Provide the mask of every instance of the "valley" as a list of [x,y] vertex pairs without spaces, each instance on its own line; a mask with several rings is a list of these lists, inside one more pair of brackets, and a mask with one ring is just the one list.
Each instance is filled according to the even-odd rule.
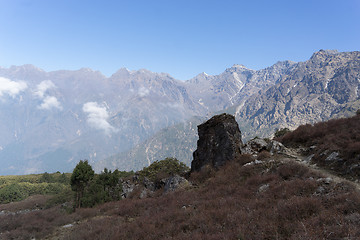
[[3,85],[8,87],[0,91],[0,123],[2,135],[0,139],[0,174],[4,175],[49,172],[69,172],[80,159],[88,159],[98,172],[105,167],[129,171],[141,169],[153,161],[169,157],[175,157],[189,165],[197,142],[196,126],[211,115],[225,112],[235,115],[246,141],[256,136],[267,137],[274,133],[276,129],[287,127],[293,129],[302,124],[349,116],[355,112],[360,106],[358,89],[360,85],[359,66],[359,52],[340,52],[329,50],[320,50],[304,62],[283,61],[261,70],[251,70],[242,65],[235,65],[222,73],[214,76],[203,73],[187,81],[179,81],[164,73],[154,73],[144,69],[133,71],[123,68],[109,77],[87,68],[74,71],[63,70],[51,72],[46,72],[32,65],[16,66],[8,68],[0,68],[0,75]]

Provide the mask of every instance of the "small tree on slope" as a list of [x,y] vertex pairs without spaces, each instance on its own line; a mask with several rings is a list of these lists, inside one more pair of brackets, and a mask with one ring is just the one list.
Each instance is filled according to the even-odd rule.
[[85,189],[94,176],[94,172],[92,168],[89,164],[87,160],[83,161],[84,160],[80,160],[80,161],[74,169],[71,178],[71,186],[72,190],[76,192],[76,207],[80,208],[81,206],[81,200]]

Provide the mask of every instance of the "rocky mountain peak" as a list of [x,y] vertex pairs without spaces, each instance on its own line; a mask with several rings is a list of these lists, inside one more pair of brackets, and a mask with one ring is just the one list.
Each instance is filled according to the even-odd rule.
[[270,67],[270,68],[273,67],[273,68],[275,67],[280,68],[278,67],[283,68],[287,68],[297,63],[295,62],[290,60],[287,60],[283,61],[279,61],[275,64]]
[[38,71],[43,72],[45,71],[31,64],[24,64],[26,65],[16,66],[12,66],[11,65],[10,70],[15,71]]
[[170,74],[164,73],[158,73],[145,69],[133,70],[133,71],[126,68],[121,68],[109,78],[114,81],[120,80],[122,81],[126,80],[130,81],[147,80],[152,80],[156,79],[158,80],[163,79],[163,80],[167,79],[176,80],[169,75]]
[[324,60],[328,57],[332,55],[335,55],[340,53],[336,50],[324,50],[322,49],[314,53],[313,54],[310,59],[311,60]]
[[248,71],[252,71],[252,70],[241,64],[234,64],[232,67],[227,69],[226,72],[241,72]]
[[201,73],[197,75],[193,78],[187,81],[188,83],[193,84],[204,84],[204,81],[207,81],[213,77],[214,76],[209,75],[204,72]]
[[131,74],[131,71],[129,69],[125,68],[120,68],[120,69],[113,74],[112,74],[110,78],[113,79],[115,79],[127,77]]

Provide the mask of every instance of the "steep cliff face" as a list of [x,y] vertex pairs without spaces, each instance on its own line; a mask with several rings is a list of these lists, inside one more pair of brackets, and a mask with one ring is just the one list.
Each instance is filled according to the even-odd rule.
[[225,70],[222,74],[210,76],[205,73],[200,74],[194,78],[186,82],[187,91],[192,95],[194,99],[208,110],[213,112],[220,111],[237,104],[241,104],[248,99],[248,97],[256,93],[260,90],[269,88],[271,86],[275,85],[282,75],[296,63],[289,61],[285,61],[283,62],[279,62],[270,67],[257,71],[246,68],[245,66],[236,64]]
[[[275,132],[276,128],[287,127],[293,129],[303,123],[312,123],[329,119],[353,115],[360,107],[360,103],[358,90],[360,86],[359,52],[347,52],[341,53],[334,51],[317,51],[308,61],[297,63],[289,61],[279,62],[268,68],[256,71],[248,69],[241,65],[235,65],[219,75],[211,76],[203,73],[185,83],[187,91],[192,98],[208,111],[226,112],[235,115],[236,119],[240,126],[243,139],[248,140],[256,136],[263,137],[268,137]],[[196,149],[196,130],[188,128],[181,128],[182,134],[178,131],[174,135],[171,128],[162,130],[162,134],[157,134],[135,149],[136,154],[117,155],[111,158],[112,166],[132,166],[127,162],[131,157],[137,165],[146,166],[147,160],[151,161],[169,156],[175,157],[188,164],[191,162],[191,149]],[[191,120],[184,125],[199,125]],[[149,146],[148,151],[143,145]],[[177,151],[167,151],[173,148]]]
[[342,111],[348,108],[353,115],[356,108],[359,104],[360,99],[360,95],[358,90],[360,86],[360,52],[351,52],[339,53],[335,51],[328,51],[322,50],[317,52],[307,61],[298,63],[290,67],[280,78],[276,84],[250,97],[245,103],[238,105],[235,113],[237,120],[243,124],[242,127],[244,135],[249,136],[253,135],[265,136],[273,133],[275,128],[287,127],[294,128],[300,124],[316,122],[329,119],[333,117],[340,116]]
[[[235,65],[218,75],[211,76],[204,73],[186,82],[179,81],[164,73],[154,73],[147,70],[130,71],[126,69],[121,69],[109,78],[96,71],[84,68],[79,70],[46,72],[31,65],[6,68],[0,68],[0,163],[4,166],[0,170],[0,174],[10,174],[52,171],[70,171],[79,159],[87,159],[94,163],[122,152],[123,158],[111,160],[125,163],[127,170],[148,164],[159,157],[171,155],[187,163],[191,161],[189,154],[196,146],[196,135],[191,127],[184,127],[185,135],[176,130],[176,139],[167,134],[156,134],[167,128],[186,121],[195,116],[202,118],[222,112],[233,113],[239,123],[245,140],[257,135],[266,137],[272,134],[276,128],[294,128],[301,124],[326,120],[335,117],[352,115],[360,106],[360,52],[320,51],[315,53],[308,61],[297,63],[289,61],[279,62],[270,67],[257,71],[249,69],[242,65]],[[146,156],[134,159],[132,155],[125,154],[135,151],[137,156]],[[182,154],[180,149],[186,149],[186,154]],[[144,142],[147,147],[138,147]],[[100,169],[108,166],[99,164]]]
[[193,160],[191,164],[191,171],[200,171],[204,166],[209,165],[216,167],[224,165],[227,161],[231,161],[240,156],[241,152],[240,148],[242,147],[241,133],[238,125],[233,116],[228,114],[221,114],[213,117],[204,123],[198,126],[199,139],[197,142],[197,148],[193,155]]
[[87,159],[93,163],[117,153],[127,151],[152,136],[161,129],[183,122],[195,115],[204,115],[207,110],[193,99],[188,93],[183,82],[174,79],[167,74],[158,74],[146,70],[132,71],[123,68],[109,78],[91,69],[82,69],[75,71],[62,71],[46,72],[31,65],[6,68],[0,68],[0,117],[0,129],[2,133],[0,140],[0,162],[2,166],[0,174],[14,174],[53,171],[70,171],[79,159]]

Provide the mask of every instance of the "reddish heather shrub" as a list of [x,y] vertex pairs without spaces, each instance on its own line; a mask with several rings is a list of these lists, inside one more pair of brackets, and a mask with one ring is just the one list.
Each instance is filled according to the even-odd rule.
[[[79,209],[71,214],[67,214],[59,208],[55,208],[18,215],[0,216],[0,223],[1,239],[28,239],[33,237],[37,239],[206,239],[360,239],[360,216],[358,212],[360,208],[360,195],[351,185],[340,183],[325,184],[318,180],[312,171],[303,171],[301,165],[289,163],[276,164],[271,171],[264,171],[264,163],[245,166],[237,161],[227,163],[217,171],[210,174],[205,172],[205,176],[198,186],[181,191],[144,199],[126,199],[116,202],[110,202],[91,209]],[[58,235],[56,229],[62,229],[61,226],[77,221],[77,224]],[[320,187],[327,188],[322,194],[316,190]],[[191,177],[200,177],[194,172]]]
[[254,161],[256,159],[252,156],[254,155],[248,154],[241,154],[239,158],[235,159],[235,161],[239,163],[241,165],[243,165],[250,162]]
[[[300,145],[308,147],[313,146],[317,146],[310,153],[314,154],[312,161],[324,167],[326,167],[336,172],[341,175],[346,176],[350,178],[357,179],[359,176],[360,169],[356,169],[352,170],[354,163],[358,163],[360,159],[360,115],[355,116],[350,118],[334,119],[324,122],[317,123],[313,125],[302,125],[292,132],[288,133],[277,139],[287,146],[291,147]],[[337,152],[342,160],[341,162],[336,161],[325,161],[331,152]]]
[[1,239],[24,239],[41,238],[51,233],[55,228],[71,222],[74,220],[69,215],[62,211],[57,207],[53,208],[42,210],[19,213],[12,215],[6,215],[0,216],[0,223]]
[[312,197],[293,196],[289,199],[284,200],[280,200],[277,205],[277,208],[278,218],[284,221],[294,221],[303,220],[310,217],[315,214],[319,213],[321,211],[322,207],[321,201],[319,199]]
[[278,174],[284,179],[287,180],[293,178],[301,178],[305,176],[309,172],[309,168],[308,168],[297,163],[285,163],[287,164],[280,165],[277,170]]
[[260,152],[257,157],[258,160],[262,160],[271,158],[271,155],[268,151],[264,150]]
[[99,214],[99,210],[95,208],[81,208],[76,210],[76,215],[79,215],[81,219],[82,218],[91,218],[97,216]]
[[190,176],[190,181],[196,183],[203,183],[210,178],[214,177],[216,173],[216,170],[212,167],[210,165],[206,165],[200,170],[202,171],[196,172],[192,172]]

